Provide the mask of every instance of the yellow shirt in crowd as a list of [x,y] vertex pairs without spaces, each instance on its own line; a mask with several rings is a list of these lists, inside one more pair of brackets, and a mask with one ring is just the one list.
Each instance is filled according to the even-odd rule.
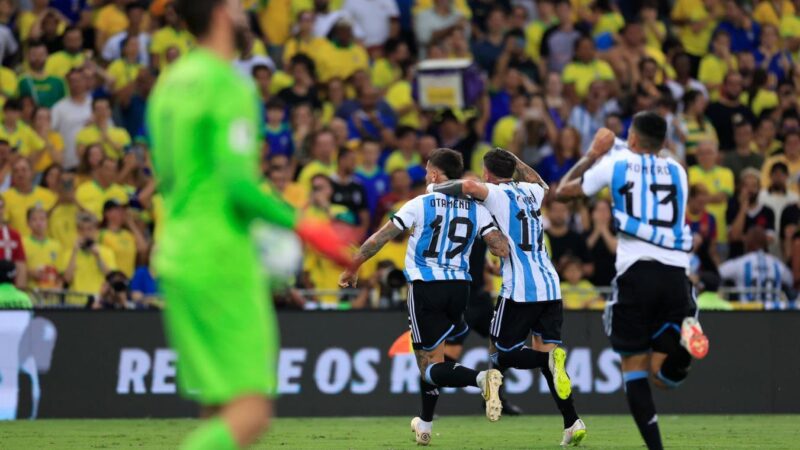
[[287,40],[283,49],[283,57],[284,67],[288,67],[290,61],[293,56],[297,54],[305,54],[316,62],[321,57],[321,53],[327,44],[325,38],[313,37],[308,43],[295,38],[291,38]]
[[345,80],[359,70],[369,70],[369,57],[363,46],[357,44],[353,44],[348,47],[340,47],[328,42],[323,49],[319,59],[317,68],[319,81],[323,83],[337,77]]
[[493,131],[492,142],[493,146],[508,149],[514,138],[515,133],[519,123],[519,119],[511,114],[502,118],[496,123]]
[[795,8],[792,2],[788,0],[783,0],[780,7],[780,11],[777,11],[770,0],[763,0],[755,7],[752,18],[761,25],[770,24],[774,26],[779,27],[781,23],[781,17],[790,16],[795,15]]
[[116,91],[122,89],[135,81],[138,76],[142,66],[136,63],[130,63],[123,59],[117,59],[111,63],[107,69],[107,73],[114,78],[113,90]]
[[14,71],[4,66],[0,66],[0,92],[3,98],[1,103],[5,104],[5,98],[16,97],[18,94],[18,85],[19,83],[17,75]]
[[[64,270],[63,263],[64,261],[61,243],[55,239],[47,238],[40,240],[28,235],[23,238],[23,243],[26,256],[26,263],[28,270],[28,285],[30,288],[49,289],[55,289],[60,288],[58,281],[58,275]],[[33,274],[39,272],[40,276],[40,280],[35,280]]]
[[135,238],[131,232],[123,229],[115,232],[110,230],[104,229],[99,233],[99,243],[107,247],[112,251],[119,270],[125,274],[128,278],[132,277],[135,269],[137,252]]
[[108,37],[112,36],[127,29],[129,25],[129,21],[125,12],[119,8],[113,2],[104,7],[100,8],[94,18],[93,25],[96,30]]
[[14,131],[8,130],[4,125],[0,124],[0,139],[6,140],[12,147],[17,149],[18,153],[23,156],[27,156],[34,152],[41,150],[46,146],[45,142],[38,135],[35,131],[22,121],[18,121]]
[[62,203],[55,206],[50,213],[48,221],[48,232],[49,236],[58,241],[66,252],[71,251],[74,246],[77,239],[77,215],[79,212],[79,208],[77,204],[64,204]]
[[55,194],[46,188],[38,186],[34,186],[31,193],[25,194],[19,192],[16,188],[12,187],[2,194],[5,204],[5,219],[13,229],[17,230],[22,236],[26,236],[30,234],[30,230],[27,223],[27,214],[28,210],[36,206],[48,211],[55,205],[57,198]]
[[331,177],[336,171],[337,167],[335,163],[325,164],[317,160],[313,160],[303,167],[298,177],[297,183],[305,188],[310,189],[312,177],[321,174]]
[[734,58],[729,62],[722,59],[713,54],[708,54],[702,58],[699,67],[698,76],[698,80],[708,86],[710,85],[717,86],[709,93],[712,101],[719,99],[719,87],[722,83],[726,74],[730,71],[735,71],[739,66]]
[[[390,86],[386,93],[384,98],[391,108],[396,111],[415,104],[412,94],[412,86],[410,82],[403,80],[399,80]],[[398,125],[405,126],[409,126],[413,128],[419,128],[420,124],[419,115],[415,107],[398,118]]]
[[617,34],[621,28],[625,25],[625,21],[622,15],[618,12],[610,12],[600,15],[592,30],[592,35],[597,36],[606,33]]
[[49,75],[64,78],[71,69],[83,66],[86,60],[84,53],[80,52],[75,54],[71,54],[65,51],[59,51],[49,56],[45,65],[45,73]]
[[[64,142],[62,136],[57,131],[50,131],[47,136],[47,141],[52,147],[55,153],[59,154],[63,153],[64,147]],[[35,164],[34,169],[37,172],[42,172],[54,163],[54,162],[49,152],[45,151],[41,155]]]
[[193,44],[194,40],[193,36],[186,30],[178,30],[172,27],[166,26],[153,33],[150,46],[150,53],[159,56],[159,68],[165,64],[166,58],[166,53],[169,48],[175,47],[179,50],[181,55],[186,54]]
[[79,206],[88,212],[94,215],[98,220],[102,219],[102,211],[104,203],[109,200],[115,200],[122,204],[128,204],[128,193],[124,187],[115,183],[104,189],[94,180],[90,180],[80,185],[76,191],[76,200]]
[[[689,185],[700,184],[704,186],[708,191],[712,195],[720,193],[724,193],[729,197],[733,196],[735,186],[733,173],[730,169],[720,166],[716,166],[708,172],[698,165],[694,165],[689,168],[688,173]],[[723,243],[727,243],[727,226],[726,215],[728,203],[727,201],[716,203],[708,203],[706,210],[714,217],[717,224],[718,236],[718,242]]]
[[[77,145],[90,145],[102,142],[102,135],[100,129],[95,125],[90,125],[80,130],[75,137],[75,141]],[[130,144],[131,140],[129,133],[123,128],[111,126],[107,128],[107,133],[111,141],[115,144],[124,148]],[[110,144],[104,142],[103,146],[106,156],[115,159],[121,159],[124,155],[122,151],[118,151]]]
[[677,34],[687,53],[696,56],[702,56],[707,53],[710,41],[717,22],[711,15],[702,1],[692,0],[677,0],[671,12],[671,18],[676,21],[687,21],[694,22],[705,21],[705,25],[697,32],[693,31],[691,24],[681,26]]
[[575,61],[566,65],[562,74],[562,79],[564,84],[574,84],[575,90],[579,98],[584,98],[588,92],[591,83],[597,80],[614,80],[615,76],[612,68],[607,62],[599,59],[595,59],[589,63],[584,63]]
[[580,309],[602,309],[598,306],[587,304],[597,300],[601,297],[595,287],[589,280],[580,280],[577,284],[572,284],[566,281],[561,281],[560,286],[564,308],[573,310]]
[[394,150],[387,159],[385,165],[385,173],[390,174],[397,170],[407,169],[422,164],[421,156],[417,152],[413,153],[411,158],[409,161],[400,150]]
[[[98,294],[105,280],[105,275],[101,270],[93,253],[89,251],[77,250],[76,263],[74,277],[69,287],[71,291],[84,294]],[[105,246],[100,244],[96,244],[100,255],[108,270],[112,271],[117,269],[117,264],[112,250]],[[67,303],[81,304],[86,301],[80,296],[68,296]],[[65,252],[65,257],[68,262],[72,252]]]

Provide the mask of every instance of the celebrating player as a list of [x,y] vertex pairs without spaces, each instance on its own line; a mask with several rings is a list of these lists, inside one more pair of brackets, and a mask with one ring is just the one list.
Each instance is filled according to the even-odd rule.
[[[685,216],[687,201],[687,174],[678,162],[657,155],[664,143],[667,127],[666,121],[654,112],[641,112],[634,116],[626,149],[609,129],[600,129],[595,136],[588,153],[568,172],[557,191],[562,197],[592,196],[607,186],[611,190],[614,217],[620,225],[621,234],[617,249],[615,291],[604,316],[605,326],[614,350],[622,355],[622,368],[629,407],[648,449],[661,449],[662,445],[655,407],[648,381],[649,372],[656,387],[675,388],[687,377],[692,357],[703,358],[708,351],[708,341],[695,317],[697,310],[693,295],[693,288],[687,276],[692,238]],[[615,151],[600,160],[614,146]]]
[[[586,436],[586,428],[575,409],[571,392],[571,383],[565,369],[566,352],[560,346],[563,315],[559,278],[543,244],[544,231],[541,219],[541,205],[548,187],[538,174],[507,150],[495,149],[484,155],[485,183],[468,180],[445,182],[434,187],[434,191],[456,196],[466,195],[481,202],[496,220],[500,230],[513,245],[513,251],[504,258],[502,267],[503,283],[490,330],[493,342],[492,357],[493,363],[502,370],[507,368],[530,369],[540,368],[564,421],[563,445],[578,445]],[[532,332],[533,336],[533,348],[524,346]],[[513,180],[515,172],[519,173],[520,183]]]
[[[340,276],[340,287],[354,287],[356,283],[356,269],[375,254],[388,242],[404,231],[411,230],[405,262],[405,274],[409,283],[408,298],[409,319],[413,346],[422,378],[420,387],[422,406],[420,416],[413,419],[411,423],[418,445],[430,444],[433,415],[439,394],[438,387],[480,387],[486,403],[486,415],[491,422],[499,420],[502,408],[498,395],[503,376],[495,369],[479,372],[444,359],[445,340],[449,335],[463,332],[463,315],[470,292],[469,260],[474,240],[480,236],[493,254],[503,257],[509,254],[509,244],[496,227],[488,211],[471,200],[458,199],[437,193],[428,193],[410,200],[377,232],[364,243],[354,258],[354,269],[347,270]],[[449,149],[438,149],[432,153],[427,164],[426,182],[437,183],[460,178],[463,173],[463,161],[459,153]]]
[[165,316],[168,339],[178,354],[178,383],[183,394],[199,401],[214,417],[187,438],[182,449],[233,449],[249,445],[267,428],[271,410],[270,396],[275,395],[278,335],[267,287],[249,230],[252,220],[260,218],[286,228],[295,229],[302,239],[342,263],[347,263],[344,246],[331,228],[315,223],[299,223],[293,210],[281,201],[261,193],[257,179],[258,142],[255,134],[259,115],[255,88],[229,64],[235,53],[234,38],[247,24],[238,0],[177,0],[176,7],[190,31],[197,37],[199,48],[178,61],[162,76],[152,96],[147,115],[153,142],[153,158],[166,212],[156,261],[167,306]]

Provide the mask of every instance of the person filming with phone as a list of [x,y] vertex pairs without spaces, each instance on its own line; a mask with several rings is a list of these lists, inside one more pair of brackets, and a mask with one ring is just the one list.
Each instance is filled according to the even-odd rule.
[[[98,243],[98,225],[97,220],[91,213],[79,212],[77,218],[77,225],[78,237],[71,252],[64,274],[64,279],[68,284],[71,291],[87,295],[95,295],[99,294],[108,274],[118,269],[113,251],[105,246]],[[85,304],[85,298],[71,296],[67,299],[67,303],[78,305]]]

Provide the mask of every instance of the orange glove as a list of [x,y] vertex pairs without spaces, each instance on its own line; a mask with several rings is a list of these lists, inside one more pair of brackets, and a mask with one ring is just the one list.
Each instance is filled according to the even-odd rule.
[[301,240],[334,262],[341,266],[348,268],[352,266],[353,262],[348,243],[334,228],[330,222],[316,219],[308,219],[306,218],[299,221],[295,229],[296,233]]

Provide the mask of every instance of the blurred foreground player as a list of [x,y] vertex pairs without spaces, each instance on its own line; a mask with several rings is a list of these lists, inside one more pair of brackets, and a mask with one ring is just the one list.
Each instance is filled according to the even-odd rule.
[[614,217],[619,224],[620,234],[618,243],[613,298],[607,303],[604,321],[613,349],[621,355],[623,378],[630,411],[645,442],[649,449],[663,449],[654,402],[647,378],[660,388],[675,388],[687,378],[692,358],[704,358],[708,350],[708,341],[696,319],[697,309],[692,285],[687,275],[693,238],[685,218],[688,190],[686,172],[680,164],[670,158],[658,156],[666,137],[667,125],[664,119],[652,112],[642,112],[634,116],[626,146],[614,138],[614,133],[604,127],[597,132],[588,152],[565,176],[556,193],[563,197],[593,196],[607,186],[611,191]]
[[260,191],[257,178],[258,142],[256,131],[259,119],[256,90],[250,81],[240,77],[230,63],[236,52],[235,43],[247,25],[239,0],[177,0],[176,8],[189,29],[197,38],[199,47],[174,64],[158,83],[148,109],[148,126],[152,134],[154,163],[165,206],[164,226],[156,261],[167,305],[165,313],[167,336],[179,355],[178,378],[181,393],[200,402],[213,417],[187,438],[182,449],[236,449],[253,443],[268,426],[271,413],[271,398],[276,392],[278,330],[250,227],[256,218],[296,231],[301,239],[346,266],[345,247],[330,227],[321,223],[299,222],[292,207]]

